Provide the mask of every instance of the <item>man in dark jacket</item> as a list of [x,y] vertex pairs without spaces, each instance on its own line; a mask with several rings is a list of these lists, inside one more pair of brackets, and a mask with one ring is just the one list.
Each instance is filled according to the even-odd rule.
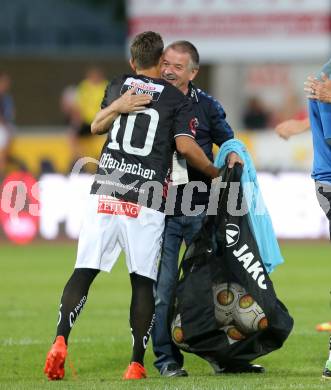
[[[154,328],[152,332],[153,348],[156,358],[155,365],[161,375],[169,377],[174,376],[187,376],[187,372],[183,368],[183,356],[171,340],[167,325],[167,317],[172,291],[175,285],[178,267],[178,258],[181,245],[184,240],[187,246],[191,243],[193,237],[200,229],[208,204],[211,180],[188,165],[177,155],[173,161],[172,184],[167,197],[174,200],[174,207],[165,211],[170,215],[166,216],[164,237],[161,260],[156,290],[156,318]],[[196,132],[195,137],[197,142],[209,159],[213,159],[212,147],[214,143],[220,145],[233,137],[233,132],[226,120],[226,115],[220,103],[211,96],[194,86],[192,82],[198,72],[199,66],[199,55],[197,49],[189,41],[177,41],[168,46],[165,51],[163,63],[161,69],[162,77],[178,88],[186,95],[192,99]],[[243,163],[235,152],[228,154],[228,166],[232,168],[235,162]],[[195,181],[197,185],[191,194],[187,190],[186,183]]]

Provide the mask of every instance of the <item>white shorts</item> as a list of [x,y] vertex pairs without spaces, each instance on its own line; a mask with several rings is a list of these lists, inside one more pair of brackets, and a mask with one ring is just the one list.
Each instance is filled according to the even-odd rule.
[[90,195],[87,203],[86,212],[79,237],[78,250],[75,268],[88,268],[97,269],[110,272],[119,257],[121,250],[125,251],[127,268],[128,266],[129,273],[135,273],[156,280],[158,269],[158,260],[162,243],[163,232],[164,228],[164,214],[160,212],[141,206],[132,203],[124,202],[108,196]]

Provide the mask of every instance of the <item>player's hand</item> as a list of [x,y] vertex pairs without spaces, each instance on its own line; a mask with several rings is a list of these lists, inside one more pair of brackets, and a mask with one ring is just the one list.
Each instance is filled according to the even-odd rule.
[[149,103],[151,102],[152,98],[150,95],[145,94],[135,95],[136,87],[131,89],[130,89],[124,93],[121,97],[114,101],[112,104],[113,109],[120,113],[127,113],[144,110]]
[[319,80],[312,76],[309,76],[304,84],[304,90],[306,93],[307,98],[312,99],[318,100],[324,102],[331,103],[331,80],[324,74],[322,74],[321,80]]
[[293,120],[295,119],[285,121],[276,126],[275,130],[278,135],[282,138],[286,140],[287,140],[293,135],[299,134],[309,129],[310,124],[309,123],[309,118],[302,120]]
[[233,168],[235,164],[235,163],[239,163],[240,165],[244,166],[244,162],[243,161],[238,154],[234,152],[230,152],[227,157],[228,168]]
[[297,124],[296,125],[297,120],[289,120],[285,121],[276,126],[275,130],[278,135],[282,138],[286,140],[290,139],[289,138],[292,134],[293,129]]

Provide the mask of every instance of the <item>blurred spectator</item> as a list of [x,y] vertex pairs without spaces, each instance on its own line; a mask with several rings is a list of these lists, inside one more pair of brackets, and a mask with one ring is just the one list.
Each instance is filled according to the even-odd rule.
[[[80,82],[75,90],[69,86],[63,93],[61,101],[62,110],[66,116],[70,129],[70,142],[72,150],[73,162],[82,157],[92,157],[97,159],[99,155],[99,147],[94,151],[95,148],[92,147],[91,132],[90,126],[96,114],[100,109],[101,102],[108,82],[105,78],[102,70],[97,67],[92,67],[87,70],[85,79]],[[84,168],[85,171],[94,173],[96,166],[95,164],[87,164]]]
[[271,119],[271,127],[274,127],[280,123],[289,120],[299,120],[297,121],[305,120],[308,116],[306,107],[301,100],[298,95],[292,92],[288,92],[284,99],[283,103],[279,110],[275,112]]
[[0,176],[3,176],[8,162],[9,154],[10,143],[12,138],[14,127],[15,108],[13,99],[10,93],[11,84],[11,80],[9,75],[4,72],[0,72]]
[[77,86],[71,85],[65,87],[61,95],[60,100],[60,108],[63,115],[64,120],[64,124],[67,126],[67,130],[69,135],[69,140],[72,158],[71,165],[73,165],[79,156],[79,148],[77,147],[79,135],[79,131],[81,126],[81,120],[79,111],[77,107],[76,98],[77,90]]
[[248,99],[247,104],[244,110],[242,121],[245,129],[254,130],[261,130],[266,129],[269,125],[270,114],[260,98],[256,96],[253,96]]
[[60,99],[60,107],[62,112],[64,116],[65,124],[71,126],[71,125],[75,126],[80,124],[80,121],[78,115],[78,111],[76,108],[76,101],[77,87],[73,85],[66,86],[62,93]]

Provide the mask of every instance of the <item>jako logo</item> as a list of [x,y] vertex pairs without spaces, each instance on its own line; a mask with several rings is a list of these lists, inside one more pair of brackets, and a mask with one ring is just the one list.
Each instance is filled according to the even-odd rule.
[[234,245],[239,241],[240,235],[240,227],[234,224],[227,224],[226,227],[226,247],[230,247]]
[[250,250],[247,244],[245,244],[238,250],[234,250],[233,253],[237,260],[242,264],[245,269],[257,283],[261,289],[267,289],[267,286],[265,282],[265,278],[263,270],[260,261],[254,261],[254,254]]

